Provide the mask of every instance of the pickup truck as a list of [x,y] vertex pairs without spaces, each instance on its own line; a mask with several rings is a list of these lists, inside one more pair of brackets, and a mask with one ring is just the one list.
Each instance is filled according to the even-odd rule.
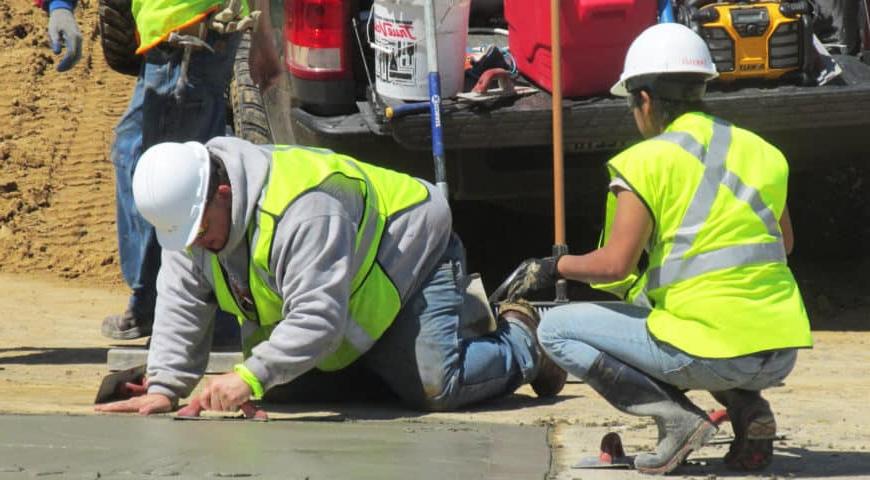
[[[368,43],[367,20],[373,0],[256,0],[255,8],[262,10],[265,27],[242,42],[229,97],[235,134],[258,143],[294,143],[324,147],[429,179],[434,177],[428,110],[389,120],[373,94],[374,54]],[[550,94],[542,89],[532,94],[481,103],[470,103],[448,98],[442,102],[443,140],[447,153],[447,175],[456,228],[470,246],[469,258],[484,257],[471,266],[500,275],[529,253],[547,254],[552,238],[552,115]],[[853,230],[855,215],[870,216],[865,200],[855,201],[854,182],[860,183],[867,173],[859,156],[866,148],[870,124],[870,68],[859,56],[834,55],[842,69],[841,77],[823,86],[803,86],[793,83],[720,84],[711,88],[705,101],[711,112],[762,135],[787,153],[793,171],[790,204],[798,228],[804,227],[803,245],[815,245],[829,254],[845,251],[842,247],[862,241],[870,232]],[[563,112],[568,241],[572,251],[594,247],[599,228],[606,185],[605,159],[640,138],[624,99],[607,96],[564,99]],[[469,27],[474,32],[505,26],[500,0],[472,0]],[[469,45],[506,45],[506,37],[496,34],[469,34]],[[291,56],[304,54],[324,60],[323,68],[304,69]],[[853,171],[858,161],[858,175],[830,175],[840,167]],[[510,239],[493,248],[493,238]]]
[[[297,143],[322,146],[349,153],[379,145],[385,148],[396,147],[397,155],[415,171],[431,170],[431,141],[428,111],[387,120],[383,105],[373,98],[374,54],[368,44],[365,19],[370,12],[372,0],[258,0],[271,24],[254,38],[253,54],[271,40],[274,84],[260,92],[248,66],[253,44],[246,40],[239,52],[231,102],[236,134],[258,142]],[[830,85],[814,86],[775,83],[713,87],[705,101],[713,113],[759,133],[785,150],[795,168],[810,168],[820,153],[832,158],[860,147],[870,126],[870,67],[854,56],[836,56],[844,74]],[[551,96],[541,89],[537,93],[480,104],[444,99],[442,106],[444,144],[447,150],[451,195],[458,199],[541,194],[541,189],[551,191],[552,185],[530,185],[523,171],[537,167],[548,171],[551,144]],[[610,153],[640,139],[624,100],[606,96],[566,99],[563,104],[564,148],[568,157]],[[530,154],[536,163],[517,170],[522,189],[514,188],[518,183],[494,181],[506,172],[493,161],[519,149],[527,152],[542,151],[544,155]],[[476,0],[471,5],[471,27],[503,26],[499,2]],[[292,60],[292,52],[307,51],[312,57],[318,49],[331,55],[321,54],[326,67],[307,69]],[[505,45],[505,37],[471,34],[468,43]],[[331,34],[315,36],[305,29],[326,28]],[[501,196],[494,185],[503,185],[507,191]]]

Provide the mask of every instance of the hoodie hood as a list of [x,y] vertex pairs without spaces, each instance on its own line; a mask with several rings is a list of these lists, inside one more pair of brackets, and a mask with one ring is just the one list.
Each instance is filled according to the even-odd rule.
[[272,148],[268,146],[259,146],[231,137],[218,137],[211,140],[206,144],[206,148],[223,162],[229,178],[232,190],[231,226],[228,239],[223,249],[218,254],[222,256],[226,252],[233,252],[245,238],[247,225],[253,218],[260,196],[268,175],[272,157]]

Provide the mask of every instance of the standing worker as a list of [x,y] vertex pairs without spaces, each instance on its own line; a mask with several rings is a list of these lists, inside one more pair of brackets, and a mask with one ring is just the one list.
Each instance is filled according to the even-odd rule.
[[850,55],[858,55],[861,51],[861,19],[866,17],[865,7],[859,4],[864,0],[817,0],[814,4],[813,31],[825,45],[838,47],[834,53]]
[[[809,323],[796,282],[785,260],[793,245],[793,234],[786,205],[788,166],[781,152],[753,133],[702,112],[706,82],[718,76],[705,42],[685,26],[671,23],[652,26],[635,39],[626,55],[624,71],[611,93],[626,97],[639,130],[646,140],[622,152],[608,163],[611,179],[602,247],[587,254],[526,260],[508,290],[510,299],[553,284],[558,277],[584,282],[616,294],[626,301],[563,305],[547,312],[538,332],[543,349],[558,364],[587,383],[617,409],[635,415],[654,417],[660,437],[655,452],[637,455],[634,466],[643,473],[668,473],[680,464],[689,452],[707,442],[716,429],[705,413],[683,394],[684,389],[709,390],[727,409],[736,436],[724,461],[732,468],[757,470],[770,464],[776,427],[773,413],[759,391],[780,383],[794,367],[797,348],[812,347]],[[639,271],[638,263],[645,246],[648,254],[648,267]]]
[[117,225],[121,268],[125,280],[132,291],[127,308],[122,314],[105,317],[102,326],[102,335],[115,339],[132,339],[150,335],[153,323],[156,292],[155,284],[160,262],[160,250],[154,230],[135,208],[132,191],[132,179],[141,153],[150,146],[167,141],[205,141],[226,132],[224,93],[231,77],[235,53],[240,40],[240,31],[252,25],[255,20],[248,13],[247,0],[132,0],[132,11],[139,39],[139,47],[136,53],[145,55],[128,109],[115,129],[116,137],[111,152],[116,174]]
[[539,351],[535,334],[539,319],[528,305],[504,305],[495,332],[468,340],[459,334],[466,281],[464,250],[458,237],[451,232],[451,213],[445,198],[433,185],[410,176],[366,164],[327,150],[288,146],[257,146],[238,138],[216,138],[204,145],[196,142],[158,144],[144,153],[132,181],[137,210],[155,227],[164,255],[158,280],[157,315],[148,358],[148,395],[96,407],[98,411],[153,413],[171,411],[179,399],[188,396],[202,376],[208,359],[208,343],[216,308],[234,313],[242,324],[245,362],[207,383],[198,398],[205,409],[229,411],[279,385],[291,382],[313,369],[332,373],[355,364],[378,376],[408,405],[425,410],[448,410],[511,393],[523,383],[530,383],[539,396],[553,397],[562,389],[567,374]]
[[76,0],[34,0],[35,5],[47,11],[49,15],[48,33],[52,50],[55,54],[60,54],[65,47],[66,51],[56,68],[58,72],[63,72],[72,68],[81,59],[82,41],[82,36],[75,19],[74,12]]

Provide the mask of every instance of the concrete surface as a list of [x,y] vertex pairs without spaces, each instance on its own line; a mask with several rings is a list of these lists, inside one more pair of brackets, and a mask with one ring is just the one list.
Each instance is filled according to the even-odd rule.
[[0,416],[0,478],[82,478],[119,479],[169,477],[174,479],[197,478],[364,479],[544,479],[549,465],[546,427],[454,423],[320,422],[275,421],[266,423],[231,420],[176,421],[170,418],[142,418],[126,416],[8,416]]

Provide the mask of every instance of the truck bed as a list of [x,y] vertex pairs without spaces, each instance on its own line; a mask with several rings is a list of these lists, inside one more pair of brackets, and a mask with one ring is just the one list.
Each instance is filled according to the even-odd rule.
[[[866,144],[865,135],[870,132],[870,67],[855,57],[836,57],[843,69],[843,75],[833,83],[824,86],[764,85],[732,87],[728,90],[712,88],[705,100],[711,112],[767,137],[793,144],[800,150],[813,149],[829,152],[840,147],[847,149]],[[551,96],[546,92],[540,91],[526,96],[479,104],[447,99],[442,102],[445,146],[449,149],[482,149],[551,145]],[[639,139],[638,133],[624,99],[609,97],[564,100],[563,116],[565,152],[576,153],[615,150]],[[425,150],[431,148],[429,112],[411,114],[389,121],[368,102],[359,102],[360,113],[335,117],[317,117],[297,108],[292,116],[313,133],[321,137],[375,134],[392,137],[395,142],[410,150]]]

